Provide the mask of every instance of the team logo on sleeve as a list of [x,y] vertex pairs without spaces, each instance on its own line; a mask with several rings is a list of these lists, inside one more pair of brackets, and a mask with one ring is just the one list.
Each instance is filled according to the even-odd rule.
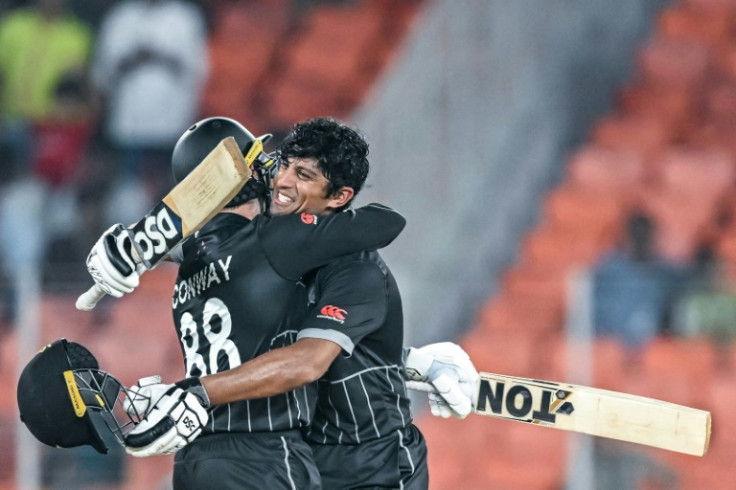
[[315,215],[304,212],[305,213],[301,213],[300,217],[302,222],[306,224],[317,224],[317,216]]
[[332,320],[343,324],[348,313],[346,310],[332,305],[327,305],[322,307],[320,311],[320,315],[317,315],[317,318],[322,318]]

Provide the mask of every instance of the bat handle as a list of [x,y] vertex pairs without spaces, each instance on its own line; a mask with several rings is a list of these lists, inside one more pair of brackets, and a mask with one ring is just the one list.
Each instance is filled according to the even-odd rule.
[[105,293],[99,285],[95,283],[89,290],[79,296],[76,302],[76,309],[84,311],[90,311],[95,307],[99,300],[105,296]]
[[416,391],[420,391],[430,393],[437,393],[436,388],[432,384],[428,382],[416,381],[406,381],[406,385],[407,389],[410,389]]

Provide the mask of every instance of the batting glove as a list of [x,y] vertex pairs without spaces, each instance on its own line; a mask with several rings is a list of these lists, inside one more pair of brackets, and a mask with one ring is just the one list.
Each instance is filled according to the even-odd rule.
[[139,379],[137,383],[127,389],[126,397],[121,404],[126,412],[137,420],[143,419],[153,407],[158,400],[170,389],[172,385],[164,384],[161,381],[161,376],[157,375],[151,376]]
[[[210,418],[206,408],[209,404],[208,399],[203,400],[196,392],[199,388],[206,398],[204,389],[196,378],[189,378],[173,385],[166,385],[156,382],[155,376],[139,380],[138,396],[131,396],[132,400],[128,404],[128,408],[139,412],[141,407],[147,415],[125,436],[125,449],[128,454],[137,457],[172,454],[190,443],[200,434]],[[161,386],[167,389],[162,393]]]
[[445,418],[453,416],[463,420],[472,410],[475,405],[477,393],[476,386],[479,376],[468,355],[459,345],[449,342],[443,342],[428,345],[420,348],[409,348],[405,360],[406,386],[410,389],[428,392],[430,409],[433,415]]
[[106,231],[98,240],[91,250],[86,261],[88,271],[96,283],[106,294],[119,298],[125,294],[133,291],[139,284],[139,277],[146,269],[145,265],[141,263],[135,250],[131,231],[120,224],[115,224]]

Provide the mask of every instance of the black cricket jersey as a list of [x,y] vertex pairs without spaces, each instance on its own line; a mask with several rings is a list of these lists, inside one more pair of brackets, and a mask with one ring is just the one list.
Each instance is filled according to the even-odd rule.
[[[174,321],[185,362],[186,376],[200,376],[228,370],[272,349],[285,346],[295,341],[297,332],[292,326],[300,324],[307,312],[306,290],[300,279],[304,274],[337,258],[361,250],[385,246],[399,234],[406,222],[401,215],[381,205],[370,205],[329,216],[317,216],[308,214],[273,217],[262,215],[250,220],[234,213],[221,213],[183,244],[183,256],[173,294]],[[309,396],[310,385],[294,391],[268,398],[236,402],[213,407],[204,433],[281,431],[307,426],[313,414],[314,394]]]
[[395,279],[378,253],[374,251],[366,251],[341,258],[316,271],[308,280],[310,312],[297,338],[320,338],[332,341],[341,346],[342,351],[318,383],[318,406],[307,436],[309,441],[320,444],[358,444],[396,433],[412,422],[402,369],[403,316],[401,299]]

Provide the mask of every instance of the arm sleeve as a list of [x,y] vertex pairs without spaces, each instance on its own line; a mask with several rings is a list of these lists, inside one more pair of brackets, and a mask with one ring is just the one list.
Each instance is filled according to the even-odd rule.
[[259,239],[271,264],[277,272],[287,279],[298,280],[306,273],[324,265],[339,257],[353,253],[381,248],[391,243],[403,229],[406,223],[404,217],[393,209],[377,204],[371,204],[354,210],[351,209],[334,215],[322,216],[308,214],[280,216],[276,217],[258,216],[257,221]]
[[316,338],[333,341],[340,346],[346,355],[351,355],[355,347],[365,336],[379,328],[383,324],[387,311],[387,292],[384,275],[376,264],[365,262],[352,262],[331,272],[324,279],[322,293],[319,300],[304,322],[297,338]]

